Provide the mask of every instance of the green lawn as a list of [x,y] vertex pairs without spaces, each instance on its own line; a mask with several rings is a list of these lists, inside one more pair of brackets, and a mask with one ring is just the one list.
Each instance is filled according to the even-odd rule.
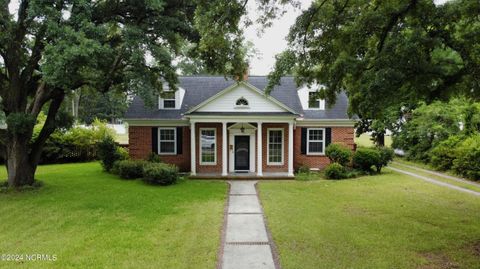
[[480,268],[480,198],[432,184],[387,170],[381,175],[349,180],[333,181],[321,180],[302,182],[297,181],[281,182],[261,182],[259,186],[261,198],[267,218],[268,224],[279,251],[281,265],[283,269],[296,268],[459,268]]
[[[463,182],[447,178],[437,175],[418,170],[403,166],[398,164],[394,162],[395,163],[390,163],[389,166],[406,171],[430,178],[447,183],[467,189],[475,191],[480,192],[480,184],[476,184],[472,181],[466,180],[465,178],[465,182]],[[434,171],[434,170],[426,168],[420,167],[421,168]]]
[[[46,185],[39,190],[20,193],[0,193],[0,254],[44,254],[57,255],[58,260],[54,262],[37,261],[20,263],[0,261],[0,268],[194,268],[214,268],[220,239],[226,190],[226,184],[221,182],[193,181],[184,181],[170,187],[148,186],[139,181],[125,181],[103,172],[98,163],[54,165],[40,167],[37,176]],[[4,168],[0,172],[2,178],[6,177]]]
[[[374,144],[371,139],[371,137],[369,134],[363,133],[365,134],[360,135],[360,137],[356,137],[356,135],[354,140],[357,145],[363,147],[370,147],[374,146]],[[391,136],[385,136],[385,146],[390,147],[392,143],[392,139]]]

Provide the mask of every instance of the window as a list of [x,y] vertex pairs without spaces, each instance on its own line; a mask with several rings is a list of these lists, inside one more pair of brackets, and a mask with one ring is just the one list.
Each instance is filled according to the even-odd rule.
[[175,103],[175,92],[173,91],[166,91],[168,92],[164,92],[163,101],[163,108],[175,108],[176,104]]
[[216,130],[214,129],[200,129],[200,140],[201,138],[200,145],[200,164],[216,164]]
[[176,154],[176,128],[159,128],[159,144],[158,148],[159,154],[169,155],[172,154]]
[[268,129],[268,160],[267,164],[278,165],[282,165],[283,163],[283,129]]
[[317,92],[309,92],[308,107],[311,108],[315,108],[320,109],[320,99],[318,97]]
[[307,134],[307,154],[314,155],[322,155],[324,154],[325,130],[326,129],[320,128],[309,128]]
[[239,98],[236,102],[236,106],[245,107],[249,105],[248,100],[247,100],[243,97]]

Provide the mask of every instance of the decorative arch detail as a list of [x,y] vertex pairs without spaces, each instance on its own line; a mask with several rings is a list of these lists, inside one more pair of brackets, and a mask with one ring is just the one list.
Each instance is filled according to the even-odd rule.
[[235,105],[237,106],[244,107],[249,106],[249,104],[248,100],[243,97],[239,97],[241,98],[237,99]]

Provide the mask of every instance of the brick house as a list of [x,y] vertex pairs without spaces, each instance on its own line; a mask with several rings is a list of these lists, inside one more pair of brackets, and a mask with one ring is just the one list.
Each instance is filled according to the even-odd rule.
[[251,76],[246,81],[238,82],[218,76],[192,76],[180,77],[178,90],[158,99],[158,106],[152,109],[145,106],[141,98],[135,97],[126,114],[125,120],[129,126],[129,150],[131,157],[139,159],[145,158],[151,153],[159,154],[163,161],[175,164],[183,171],[190,172],[192,176],[203,177],[232,177],[246,175],[261,177],[292,177],[294,170],[306,165],[312,169],[321,169],[330,162],[324,154],[326,146],[331,143],[341,143],[354,150],[354,121],[347,116],[348,100],[346,94],[338,94],[336,104],[329,108],[323,100],[317,98],[313,91],[307,87],[297,87],[292,77],[283,77],[279,85],[269,95],[265,95],[264,90],[268,82],[265,76]]

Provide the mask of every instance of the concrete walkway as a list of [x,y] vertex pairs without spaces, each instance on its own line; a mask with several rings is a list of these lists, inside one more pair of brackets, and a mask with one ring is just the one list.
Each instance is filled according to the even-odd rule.
[[230,190],[228,202],[228,208],[226,212],[224,229],[222,237],[221,256],[218,267],[222,269],[277,269],[279,268],[275,253],[275,249],[266,227],[262,208],[258,198],[255,186],[256,181],[230,181]]
[[434,184],[446,187],[451,189],[468,193],[478,196],[480,196],[480,192],[478,192],[464,188],[454,185],[424,176],[416,174],[412,172],[407,171],[392,167],[388,166],[387,168],[397,172],[412,176],[423,180]]

